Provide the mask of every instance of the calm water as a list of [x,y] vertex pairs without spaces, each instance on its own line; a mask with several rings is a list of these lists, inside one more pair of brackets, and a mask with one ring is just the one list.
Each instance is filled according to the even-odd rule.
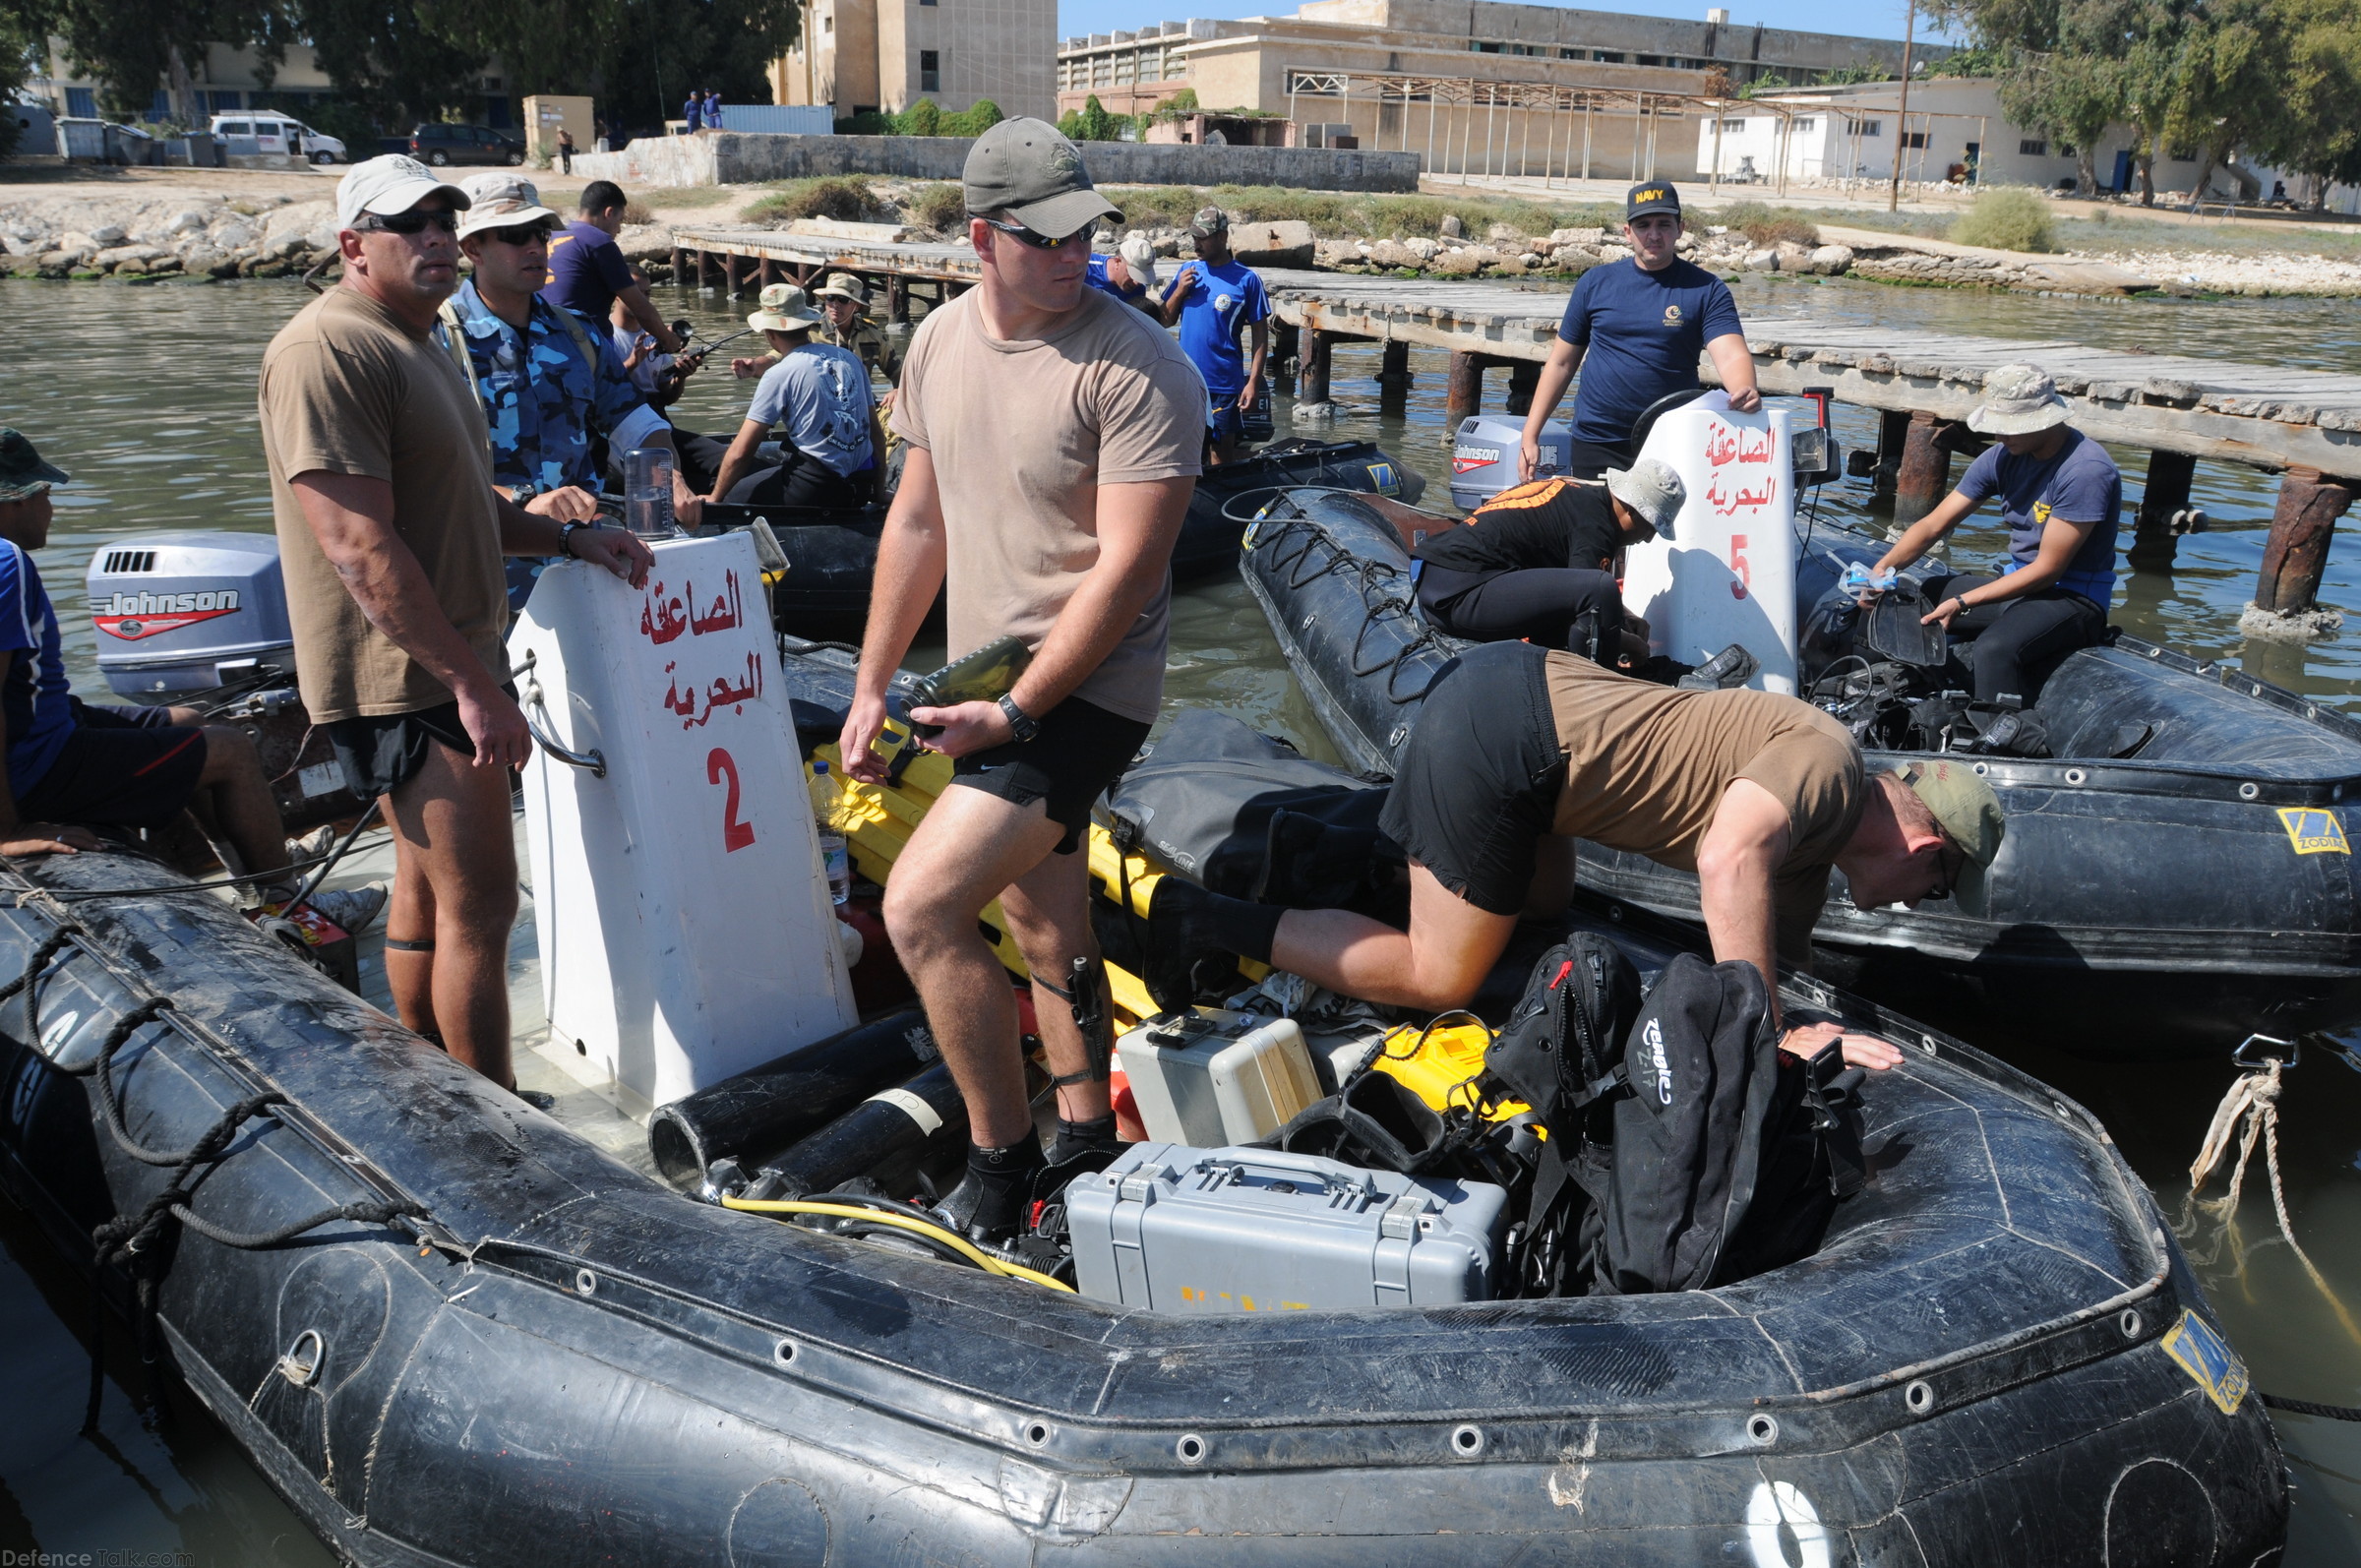
[[[46,558],[79,691],[99,692],[79,585],[93,547],[111,535],[163,528],[269,529],[270,510],[253,406],[254,371],[270,335],[307,297],[297,284],[107,286],[0,283],[0,422],[23,428],[78,482],[58,493],[59,524]],[[331,1558],[188,1397],[166,1395],[167,1419],[143,1420],[114,1381],[98,1439],[78,1438],[88,1368],[88,1292],[21,1213],[0,1204],[0,1551],[184,1551],[196,1565],[325,1564]],[[1738,296],[1750,316],[1830,315],[1908,332],[1966,332],[2253,360],[2361,374],[2361,325],[2346,302],[2071,302],[1749,278]],[[2300,649],[2247,645],[2238,635],[2272,507],[2273,481],[2244,470],[2201,464],[2195,490],[2213,530],[2183,540],[2174,571],[2126,576],[2113,619],[2132,630],[2350,708],[2361,705],[2361,620],[2347,638]],[[2276,1236],[2259,1163],[2241,1220],[2243,1253],[2204,1227],[2189,1242],[2212,1300],[2264,1390],[2339,1405],[2361,1405],[2361,1348]],[[2281,1163],[2298,1236],[2346,1302],[2361,1303],[2361,1080],[2327,1055],[2307,1058],[2290,1076]],[[2099,1113],[2170,1215],[2181,1211],[2188,1164],[2232,1071],[2227,1062],[2105,1069],[1986,1040]],[[1324,753],[1308,712],[1244,588],[1233,582],[1187,591],[1176,606],[1170,695],[1218,706]],[[2288,1563],[2316,1568],[2361,1560],[2361,1427],[2284,1417],[2279,1431],[2294,1463],[2295,1536]],[[1441,355],[1417,352],[1406,419],[1378,417],[1375,349],[1339,348],[1331,393],[1347,410],[1335,433],[1373,439],[1430,479],[1439,503],[1447,474]],[[708,373],[675,410],[684,425],[726,434],[736,429],[749,388]],[[2325,601],[2361,613],[2361,544],[2340,532],[2323,589]],[[740,325],[723,299],[678,292],[663,304],[714,335]],[[1832,487],[1821,499],[1822,518],[1871,522],[1860,492]],[[1980,565],[2004,550],[2002,534],[1963,528],[1953,559]],[[1875,444],[1875,416],[1845,408],[1838,433],[1848,449]],[[129,1346],[111,1329],[108,1366],[144,1391]],[[2135,499],[2146,454],[2118,452]]]

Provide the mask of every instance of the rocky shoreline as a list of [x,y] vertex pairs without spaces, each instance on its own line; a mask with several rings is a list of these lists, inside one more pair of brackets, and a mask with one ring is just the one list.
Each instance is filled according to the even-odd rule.
[[[282,277],[334,267],[336,254],[332,202],[286,195],[202,196],[183,189],[151,197],[15,194],[0,186],[0,273],[26,278],[143,281]],[[1719,273],[1764,272],[1853,277],[1896,284],[2093,295],[2157,291],[2179,295],[2361,297],[2361,264],[2313,255],[2181,251],[2028,256],[1852,229],[1813,246],[1788,239],[1765,246],[1700,212],[1701,223],[1680,242],[1683,256]],[[1479,238],[1448,217],[1435,237],[1374,240],[1318,236],[1306,222],[1235,223],[1239,258],[1250,265],[1405,276],[1572,279],[1592,267],[1630,256],[1611,230],[1582,226],[1530,235],[1496,224]],[[669,279],[673,223],[654,222],[626,229],[619,243],[658,281]],[[1156,226],[1142,230],[1165,257],[1190,254],[1184,230]]]

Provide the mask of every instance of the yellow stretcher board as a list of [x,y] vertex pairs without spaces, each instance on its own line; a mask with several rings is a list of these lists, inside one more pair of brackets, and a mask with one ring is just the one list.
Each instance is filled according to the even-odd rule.
[[1370,1066],[1402,1083],[1430,1108],[1439,1112],[1455,1107],[1470,1110],[1495,1122],[1529,1111],[1527,1103],[1513,1099],[1486,1103],[1477,1091],[1476,1080],[1483,1069],[1484,1054],[1493,1037],[1488,1027],[1473,1019],[1462,1024],[1421,1027],[1405,1025],[1388,1034]]

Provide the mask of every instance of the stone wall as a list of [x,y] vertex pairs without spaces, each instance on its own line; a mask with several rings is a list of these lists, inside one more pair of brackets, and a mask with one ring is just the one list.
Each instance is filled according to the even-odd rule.
[[[574,171],[578,177],[611,179],[625,186],[681,186],[751,183],[821,175],[865,174],[943,180],[957,179],[972,141],[961,138],[776,136],[727,132],[635,141],[621,152],[576,154]],[[1289,148],[1211,147],[1093,142],[1083,149],[1092,177],[1102,184],[1262,185],[1338,191],[1416,192],[1421,159],[1416,152]]]

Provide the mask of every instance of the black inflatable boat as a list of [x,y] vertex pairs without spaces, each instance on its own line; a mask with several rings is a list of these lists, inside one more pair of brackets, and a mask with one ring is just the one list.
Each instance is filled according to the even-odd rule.
[[[1172,560],[1175,579],[1186,582],[1233,569],[1246,516],[1285,486],[1313,485],[1415,499],[1423,489],[1423,477],[1395,462],[1372,443],[1289,441],[1227,465],[1207,469],[1199,481]],[[862,634],[885,507],[843,513],[777,507],[722,506],[708,510],[708,518],[725,526],[742,526],[758,516],[768,521],[787,558],[789,569],[771,595],[778,629],[804,637],[856,639]]]
[[[2009,832],[1991,875],[1989,913],[1981,918],[1940,909],[1856,911],[1843,892],[1842,874],[1814,935],[1824,974],[1913,1010],[1967,1005],[2020,1038],[2040,1038],[2082,1055],[2143,1057],[2222,1050],[2253,1031],[2287,1037],[2361,1019],[2361,935],[2347,802],[2361,799],[2361,724],[2278,688],[2125,634],[2073,654],[2052,674],[2033,710],[2045,723],[2054,756],[1978,758],[2008,812]],[[1407,553],[1395,528],[1349,496],[1303,491],[1283,498],[1249,532],[1244,575],[1330,739],[1355,768],[1389,776],[1435,675],[1463,644],[1429,627],[1411,599]],[[1698,918],[1695,876],[1586,844],[1581,853],[1583,883],[1653,912]],[[1874,562],[1880,547],[1823,526],[1797,576],[1800,607],[1808,610],[1837,579],[1829,556]],[[1912,754],[1871,750],[1873,766]]]
[[[340,1556],[366,1564],[1238,1563],[2022,1564],[2259,1564],[2275,1555],[2287,1509],[2276,1440],[2149,1198],[2089,1116],[1961,1044],[1815,989],[1790,994],[1885,1028],[1909,1049],[1867,1098],[1868,1182],[1810,1260],[1715,1292],[1377,1311],[1175,1316],[1125,1309],[706,1205],[604,1155],[294,961],[208,893],[108,895],[170,878],[124,857],[84,856],[28,867],[0,917],[0,1173],[70,1257],[89,1258],[93,1229],[113,1225],[105,1293],[150,1303],[166,1354],[252,1460]],[[842,667],[793,657],[789,680],[823,706]]]

